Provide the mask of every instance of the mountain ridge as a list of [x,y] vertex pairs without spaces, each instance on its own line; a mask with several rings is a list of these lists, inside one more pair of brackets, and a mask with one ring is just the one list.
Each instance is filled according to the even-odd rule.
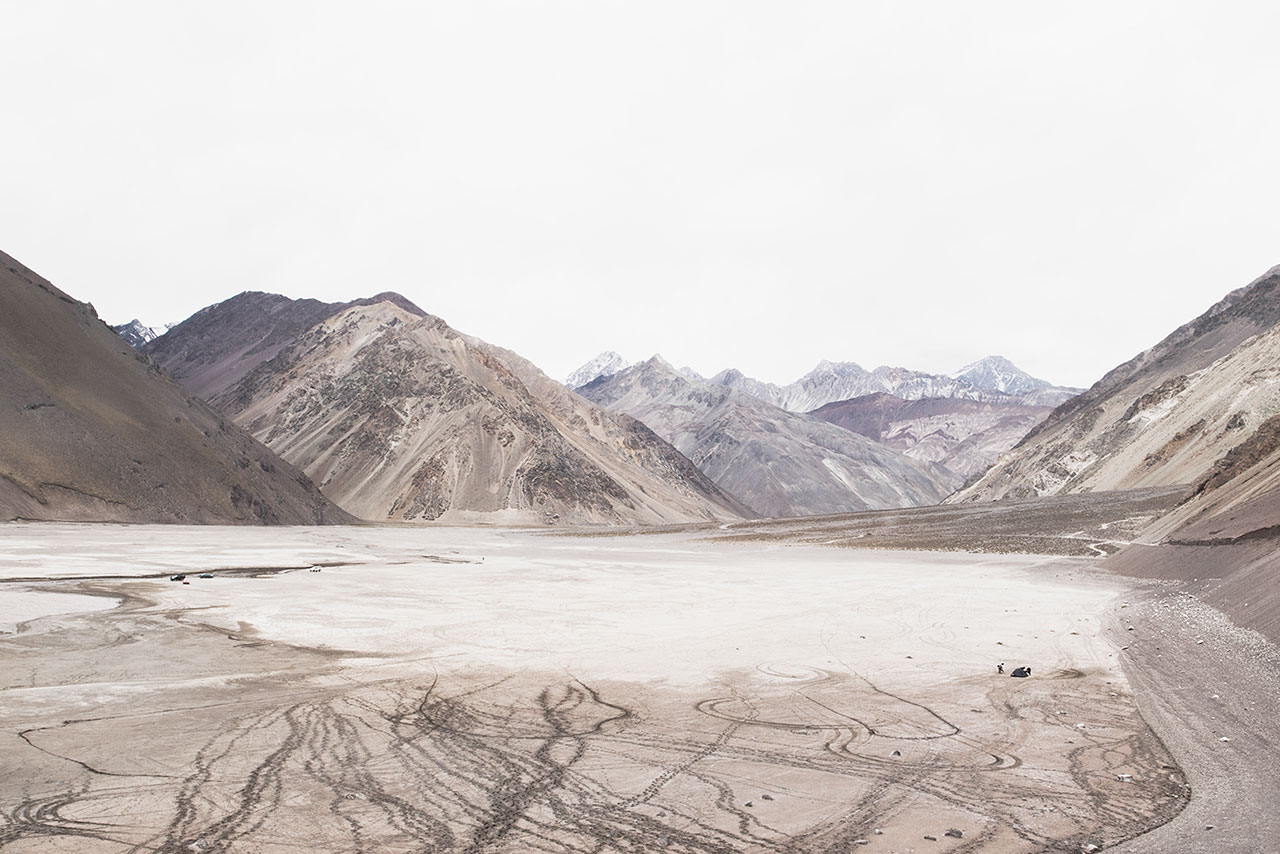
[[[275,450],[312,475],[331,498],[361,518],[400,521],[496,521],[543,524],[648,524],[739,519],[750,512],[641,424],[597,410],[514,354],[459,332],[405,300],[368,298],[333,304],[260,294],[242,294],[207,308],[172,330],[153,354],[163,369],[171,367],[211,392],[209,400]],[[224,333],[240,325],[248,327],[247,342]],[[252,313],[241,325],[239,314]]]
[[609,409],[634,415],[681,451],[711,479],[765,516],[791,516],[937,503],[960,482],[955,474],[931,464],[914,461],[855,433],[809,416],[788,412],[736,389],[694,381],[657,356],[608,377],[601,377],[576,392]]

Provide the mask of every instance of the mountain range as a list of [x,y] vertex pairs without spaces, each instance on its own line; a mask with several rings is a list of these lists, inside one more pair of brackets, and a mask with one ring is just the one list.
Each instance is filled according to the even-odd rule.
[[[853,362],[822,361],[809,373],[787,385],[778,385],[754,379],[735,369],[725,369],[706,380],[687,367],[679,371],[688,378],[737,389],[788,411],[808,412],[832,402],[883,393],[907,400],[930,398],[964,399],[994,403],[1007,403],[1028,406],[1057,406],[1079,393],[1081,389],[1059,386],[1031,376],[1002,356],[989,356],[950,374],[935,374],[896,367],[882,366],[870,371]],[[565,382],[569,388],[578,388],[597,378],[618,372],[629,364],[616,353],[608,351],[590,360],[572,373]]]
[[716,483],[764,516],[792,516],[935,504],[957,487],[961,479],[945,468],[909,458],[859,434],[806,415],[789,412],[739,390],[692,379],[657,356],[610,375],[601,376],[577,390],[578,394],[608,409],[634,416],[676,447]]
[[460,333],[398,295],[387,293],[347,303],[324,303],[248,291],[200,311],[144,348],[159,366],[311,476],[333,501],[360,518],[387,521],[498,521],[510,523],[641,524],[738,519],[751,512],[699,472],[689,461],[633,418],[605,412],[563,388],[516,355]]

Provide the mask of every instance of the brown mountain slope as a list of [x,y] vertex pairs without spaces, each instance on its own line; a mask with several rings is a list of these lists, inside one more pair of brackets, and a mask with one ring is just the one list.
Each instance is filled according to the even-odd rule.
[[221,415],[160,374],[98,318],[91,305],[79,303],[8,256],[0,252],[0,520],[26,520],[309,524],[347,522],[352,519],[322,496],[305,476],[283,461]]
[[1245,450],[1254,436],[1280,408],[1280,329],[1280,271],[1278,267],[1247,287],[1231,293],[1202,316],[1175,331],[1156,346],[1115,369],[1086,392],[1062,405],[974,484],[948,500],[977,500],[1198,483],[1238,446]]
[[390,302],[417,316],[427,316],[424,311],[400,295],[387,292],[369,298],[343,303],[327,303],[312,299],[293,300],[280,294],[246,291],[222,302],[204,308],[142,348],[171,376],[198,397],[207,400],[239,382],[247,373],[279,353],[281,349],[320,321],[353,306]]
[[954,398],[922,398],[909,401],[883,392],[826,404],[808,414],[870,438],[915,459],[940,464],[965,479],[982,473],[1005,451],[1012,447],[1050,413],[1051,407],[1026,405],[1013,402],[992,402]]
[[[572,395],[519,358],[456,332],[437,317],[420,316],[389,300],[369,305],[353,304],[303,332],[210,401],[279,453],[309,473],[333,501],[368,520],[479,520],[589,524],[641,524],[736,519],[750,512],[696,471],[689,462],[640,423],[605,412]],[[198,342],[177,341],[183,352],[196,352]],[[229,353],[239,344],[224,340],[212,342]],[[217,323],[219,304],[209,310],[206,323]]]

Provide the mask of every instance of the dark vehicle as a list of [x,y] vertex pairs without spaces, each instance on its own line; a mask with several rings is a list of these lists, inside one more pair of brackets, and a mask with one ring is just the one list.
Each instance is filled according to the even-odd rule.
[[183,581],[187,578],[185,574],[179,574],[171,577],[170,580],[173,581]]
[[210,573],[203,573],[199,575],[199,578],[204,579],[209,579],[215,577]]
[[1010,673],[1010,677],[1021,678],[1025,678],[1031,676],[1031,667],[1027,666],[1028,667],[1018,667]]

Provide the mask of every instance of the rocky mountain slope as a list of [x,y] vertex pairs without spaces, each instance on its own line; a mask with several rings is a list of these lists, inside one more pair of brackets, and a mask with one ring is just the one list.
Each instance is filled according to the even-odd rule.
[[1209,311],[1111,372],[1086,392],[1059,407],[981,479],[952,500],[974,500],[1184,484],[1203,492],[1207,481],[1225,483],[1268,454],[1280,405],[1280,272],[1279,267],[1248,286],[1230,294]]
[[325,499],[306,477],[221,415],[162,375],[98,318],[91,305],[79,303],[7,255],[0,253],[0,520],[21,519],[80,521],[319,524],[349,522],[352,518]]
[[577,390],[581,395],[609,409],[635,416],[689,457],[710,478],[765,516],[792,516],[935,504],[956,487],[960,479],[943,468],[908,458],[862,436],[816,418],[788,412],[735,389],[694,381],[656,357],[608,377],[602,377]]
[[965,479],[981,474],[1003,453],[1008,450],[1049,414],[1051,407],[987,402],[956,398],[926,398],[910,401],[885,393],[879,393],[831,403],[812,411],[811,415],[865,436],[915,459],[940,464]]
[[[202,311],[158,341],[152,352],[161,366],[211,394],[210,401],[284,457],[308,472],[334,501],[357,516],[372,520],[422,521],[426,520],[638,524],[735,519],[750,512],[706,478],[685,458],[634,419],[602,412],[513,355],[461,334],[395,294],[336,305],[263,294],[244,294]],[[236,336],[245,314],[248,335]]]
[[388,301],[417,316],[426,316],[425,312],[398,294],[386,293],[346,303],[327,303],[312,299],[294,300],[278,294],[246,291],[224,301],[204,308],[143,347],[143,351],[160,364],[164,371],[194,394],[207,400],[236,384],[250,371],[272,358],[304,332],[323,320],[349,307]]
[[1079,389],[1055,386],[1026,374],[1001,357],[988,357],[950,376],[885,366],[869,371],[852,362],[821,362],[810,372],[794,382],[782,386],[753,379],[734,369],[725,370],[711,378],[710,383],[738,389],[789,411],[808,412],[832,402],[879,393],[887,393],[903,399],[950,398],[999,403],[1038,406],[1056,406],[1078,393]]

